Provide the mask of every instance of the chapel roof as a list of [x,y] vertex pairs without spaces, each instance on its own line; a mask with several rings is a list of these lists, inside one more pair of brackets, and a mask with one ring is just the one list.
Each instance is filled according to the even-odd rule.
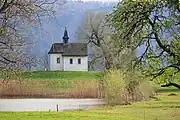
[[87,48],[87,44],[85,43],[66,43],[68,44],[60,43],[54,43],[51,48],[49,52],[47,53],[50,54],[56,54],[60,53],[64,56],[86,56],[88,55]]
[[68,31],[67,33],[67,28],[65,27],[63,39],[63,43],[54,43],[51,47],[50,52],[49,50],[48,54],[57,54],[61,53],[64,56],[86,56],[88,55],[87,48],[87,44],[85,43],[71,43],[67,42],[69,41]]

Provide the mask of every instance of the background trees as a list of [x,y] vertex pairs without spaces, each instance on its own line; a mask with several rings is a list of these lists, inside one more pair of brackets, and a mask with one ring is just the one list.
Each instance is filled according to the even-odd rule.
[[32,55],[31,50],[31,45],[33,44],[33,40],[31,32],[32,32],[32,28],[37,27],[41,25],[41,21],[43,17],[48,16],[52,16],[54,12],[54,9],[55,5],[63,4],[66,0],[50,0],[52,1],[40,0],[1,0],[0,5],[0,65],[1,69],[7,68],[10,69],[10,68],[15,69],[21,69],[25,67],[23,66],[29,66],[29,67],[33,66],[36,61],[35,56]]
[[125,69],[128,65],[130,68],[131,60],[136,57],[136,53],[131,51],[127,49],[123,49],[120,47],[122,43],[117,39],[115,34],[113,33],[108,24],[106,17],[106,13],[102,12],[90,12],[92,13],[87,13],[87,16],[85,17],[83,26],[80,28],[77,34],[78,35],[77,39],[82,42],[86,42],[88,44],[89,48],[89,57],[90,55],[89,65],[90,69],[94,69],[96,70],[103,69],[118,68]]
[[115,8],[112,14],[110,14],[109,19],[113,28],[114,28],[116,33],[123,44],[122,45],[131,49],[132,50],[140,48],[144,48],[144,52],[138,57],[138,60],[141,65],[141,68],[145,70],[146,75],[151,76],[153,79],[161,76],[166,80],[162,81],[169,85],[173,85],[172,82],[180,83],[180,80],[174,80],[173,76],[175,77],[179,76],[180,70],[180,39],[179,32],[180,22],[179,24],[180,16],[179,18],[180,12],[179,0],[122,0]]

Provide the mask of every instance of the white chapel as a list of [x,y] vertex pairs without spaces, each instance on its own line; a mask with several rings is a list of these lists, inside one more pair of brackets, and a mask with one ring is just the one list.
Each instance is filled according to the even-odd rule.
[[85,43],[70,43],[69,40],[67,29],[65,28],[63,39],[63,43],[56,43],[52,44],[50,51],[48,52],[49,56],[49,67],[50,71],[58,71],[56,70],[63,71],[88,71],[88,57],[87,44]]

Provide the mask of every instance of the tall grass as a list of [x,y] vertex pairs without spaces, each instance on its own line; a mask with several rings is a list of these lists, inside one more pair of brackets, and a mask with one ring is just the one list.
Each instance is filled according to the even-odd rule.
[[0,97],[3,98],[102,98],[102,95],[100,87],[99,81],[91,80],[82,80],[76,81],[78,80],[73,81],[63,80],[34,80],[36,81],[30,80],[21,80],[23,81],[15,80],[9,80],[8,82],[4,82],[0,87]]
[[140,76],[140,74],[136,73],[130,73],[119,70],[110,70],[105,74],[104,79],[105,86],[104,87],[105,101],[106,99],[107,103],[112,105],[117,104],[129,104],[132,102],[139,101],[147,99],[151,96],[153,95],[153,90],[149,83]]
[[76,97],[81,98],[81,97],[84,98],[101,98],[103,97],[103,93],[101,88],[102,88],[100,84],[100,81],[96,81],[92,80],[90,81],[86,81],[80,80],[82,81],[74,81],[72,85],[73,86],[70,90],[69,95],[70,96],[74,98],[78,98]]
[[10,98],[14,97],[37,98],[67,98],[97,98],[101,97],[100,92],[99,82],[99,78],[101,74],[100,72],[72,72],[52,71],[31,71],[27,72],[21,71],[2,71],[1,69],[0,74],[0,97],[10,97]]
[[39,71],[35,72],[26,72],[21,75],[25,78],[22,80],[5,80],[4,82],[0,80],[0,97],[8,97],[12,98],[13,97],[17,98],[21,97],[28,98],[104,98],[110,104],[130,104],[131,102],[138,101],[146,99],[153,94],[153,90],[147,81],[141,77],[141,75],[137,73],[128,73],[123,71],[117,70],[111,70],[103,74],[105,75],[102,80],[98,80],[102,74],[93,72],[87,73],[89,72],[61,72],[57,71],[53,72],[43,72]]

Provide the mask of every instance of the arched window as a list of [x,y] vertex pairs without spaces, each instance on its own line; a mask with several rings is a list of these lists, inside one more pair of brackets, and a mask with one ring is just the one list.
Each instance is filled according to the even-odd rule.
[[57,62],[59,65],[60,62],[60,58],[57,58]]
[[81,59],[79,57],[78,61],[78,64],[81,64]]
[[70,58],[70,64],[73,64],[73,60],[74,59]]

